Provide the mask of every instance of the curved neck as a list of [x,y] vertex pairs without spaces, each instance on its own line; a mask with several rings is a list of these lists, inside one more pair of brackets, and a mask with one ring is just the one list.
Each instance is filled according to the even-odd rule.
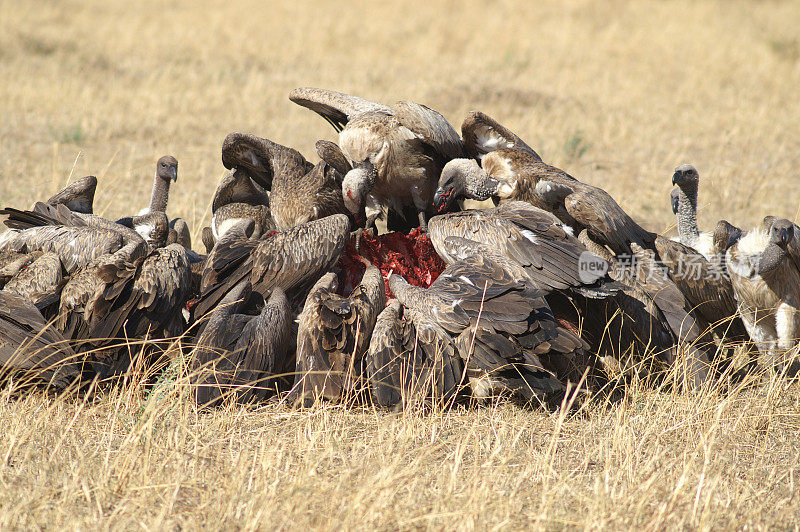
[[480,168],[480,172],[473,178],[467,178],[465,181],[465,192],[468,197],[480,201],[485,200],[496,195],[500,185],[499,181],[493,178],[484,170]]
[[697,185],[687,185],[678,188],[678,210],[677,214],[678,222],[678,229],[681,242],[685,245],[691,246],[695,244],[699,236],[699,232],[697,224]]
[[170,183],[167,180],[163,179],[156,175],[153,186],[150,205],[150,212],[166,212],[168,200]]

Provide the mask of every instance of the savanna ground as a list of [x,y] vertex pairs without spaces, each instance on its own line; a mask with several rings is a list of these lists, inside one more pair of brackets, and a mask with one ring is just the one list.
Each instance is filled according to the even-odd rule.
[[[251,131],[312,155],[315,140],[335,137],[323,119],[287,101],[290,88],[307,85],[333,88],[381,101],[415,100],[440,110],[457,128],[466,111],[479,108],[512,128],[551,162],[606,190],[649,229],[664,231],[674,225],[668,198],[673,167],[691,161],[701,173],[700,224],[707,229],[721,217],[746,228],[768,213],[795,219],[800,201],[800,2],[773,2],[433,2],[384,5],[311,1],[280,5],[239,1],[105,2],[0,0],[0,196],[4,205],[26,207],[83,174],[98,175],[97,211],[110,216],[129,214],[147,204],[155,159],[169,153],[180,160],[179,179],[171,196],[169,214],[187,218],[196,236],[209,218],[210,197],[223,171],[218,154],[223,137],[232,130]],[[797,383],[774,377],[724,393],[714,386],[694,395],[632,387],[625,400],[612,406],[590,402],[575,415],[523,410],[507,405],[429,414],[391,414],[329,406],[298,413],[274,406],[252,409],[230,406],[211,413],[198,413],[181,381],[148,395],[134,383],[92,399],[0,393],[0,527],[141,528],[520,528],[797,528],[800,524],[800,392]]]

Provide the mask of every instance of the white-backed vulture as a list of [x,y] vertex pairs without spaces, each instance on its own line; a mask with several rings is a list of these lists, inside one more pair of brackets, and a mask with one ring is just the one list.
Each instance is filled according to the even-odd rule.
[[[482,200],[493,198],[503,200],[513,199],[527,202],[552,213],[577,234],[585,228],[593,240],[610,248],[616,254],[631,254],[631,242],[650,249],[655,235],[639,226],[606,191],[577,180],[562,170],[545,163],[530,149],[511,144],[515,147],[494,149],[483,155],[479,164],[472,159],[455,159],[447,163],[441,173],[433,203],[439,212],[444,212],[456,199],[463,198]],[[468,129],[477,126],[469,119],[462,128],[462,136],[467,137],[473,135]]]
[[345,207],[359,219],[363,212],[367,221],[373,221],[385,207],[402,214],[404,206],[413,206],[416,211],[419,225],[425,228],[428,214],[432,214],[432,199],[441,170],[449,160],[463,156],[463,145],[456,131],[439,113],[425,106],[411,102],[398,102],[391,107],[334,91],[314,88],[298,88],[290,92],[289,99],[320,114],[339,132],[339,146],[352,167],[343,178],[342,187]]
[[339,296],[336,274],[328,273],[321,277],[310,291],[298,320],[299,325],[297,345],[295,383],[291,403],[311,404],[316,398],[337,401],[348,396],[352,399],[362,391],[358,381],[363,372],[362,360],[368,349],[378,313],[385,307],[384,283],[379,269],[374,266],[368,266],[361,281],[348,296]]
[[607,267],[589,271],[587,267],[590,262],[598,263],[604,260],[588,252],[568,228],[554,216],[525,202],[509,201],[493,209],[471,210],[434,217],[429,223],[429,236],[437,252],[449,265],[471,253],[468,247],[464,250],[457,240],[445,241],[448,237],[459,237],[485,245],[481,253],[499,263],[510,273],[513,266],[503,264],[510,260],[523,270],[533,285],[547,293],[553,290],[571,289],[590,297],[605,297],[614,293],[613,282],[606,278]]
[[472,397],[481,398],[507,393],[526,402],[536,401],[544,403],[557,398],[565,391],[565,385],[555,376],[560,369],[581,358],[588,347],[577,335],[561,327],[544,299],[531,292],[526,283],[516,280],[494,261],[476,254],[448,266],[428,289],[412,286],[397,274],[389,277],[390,288],[414,323],[419,335],[440,336],[444,330],[453,340],[456,353],[464,363]]
[[[800,333],[800,273],[791,253],[787,250],[796,238],[792,223],[787,220],[776,220],[769,231],[761,227],[757,227],[742,236],[727,250],[726,259],[729,272],[738,303],[740,314],[751,336],[765,360],[765,366],[782,371],[794,356]],[[729,241],[731,232],[719,227],[714,236],[716,242]]]
[[682,164],[675,169],[672,179],[672,184],[677,186],[676,192],[677,200],[677,209],[673,208],[677,216],[679,237],[682,244],[692,247],[703,255],[707,260],[711,261],[713,256],[713,232],[700,232],[697,223],[697,205],[699,182],[699,173],[691,164]]
[[210,315],[208,323],[199,336],[192,354],[190,379],[196,384],[195,399],[199,405],[214,405],[227,396],[244,403],[266,399],[278,386],[277,379],[284,379],[293,368],[293,361],[289,352],[291,325],[291,313],[285,293],[278,286],[274,289],[258,315],[244,314],[253,291],[248,281],[243,281],[228,293]]
[[214,308],[229,290],[245,279],[249,279],[255,292],[267,298],[272,287],[278,286],[285,290],[293,305],[304,301],[307,289],[337,262],[349,238],[350,220],[343,214],[337,214],[296,226],[271,236],[264,236],[260,239],[249,239],[244,229],[237,229],[247,222],[241,222],[227,234],[216,245],[207,259],[203,276],[201,297],[194,309],[194,318],[198,319]]
[[276,228],[282,231],[303,223],[339,213],[347,213],[343,202],[341,190],[341,175],[325,162],[321,161],[315,165],[307,161],[298,151],[254,135],[241,133],[230,133],[223,142],[223,162],[226,167],[244,170],[255,182],[267,184],[270,191],[270,212]]

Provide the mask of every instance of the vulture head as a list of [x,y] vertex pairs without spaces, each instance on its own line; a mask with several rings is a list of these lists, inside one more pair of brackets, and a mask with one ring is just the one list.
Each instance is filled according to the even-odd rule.
[[273,171],[271,160],[270,141],[251,134],[234,132],[227,135],[223,142],[222,149],[222,161],[225,168],[230,169],[238,168],[244,170],[253,181],[266,190],[271,190]]
[[759,276],[774,270],[785,260],[787,253],[787,246],[795,239],[795,226],[791,221],[784,219],[776,219],[772,224],[769,230],[769,240],[762,253],[755,270]]
[[366,199],[376,180],[377,176],[377,172],[372,162],[368,159],[361,163],[357,164],[354,168],[346,173],[342,182],[342,192],[344,204],[349,211],[358,218],[364,211]]
[[723,254],[741,238],[742,234],[742,230],[734,226],[725,220],[720,220],[717,224],[713,236],[714,250],[716,254]]
[[176,182],[177,180],[178,161],[175,157],[167,155],[160,158],[157,162],[156,173],[157,177],[167,182]]
[[482,201],[490,198],[497,190],[499,183],[496,179],[491,178],[487,172],[481,168],[474,159],[453,159],[446,164],[441,173],[437,189],[434,196],[434,206],[438,213],[445,212],[455,199],[466,198]]
[[785,219],[775,219],[771,225],[770,234],[770,243],[778,246],[785,250],[791,242],[794,242],[798,235],[797,234],[798,227],[792,221]]
[[672,179],[672,183],[683,189],[689,187],[697,187],[699,180],[699,175],[695,167],[689,164],[682,164],[675,169]]
[[674,188],[673,188],[670,195],[671,205],[673,214],[678,214],[679,204],[679,190]]

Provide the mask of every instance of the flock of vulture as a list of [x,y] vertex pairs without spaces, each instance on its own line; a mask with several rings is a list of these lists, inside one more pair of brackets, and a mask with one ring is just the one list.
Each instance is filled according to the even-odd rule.
[[[389,106],[329,90],[302,88],[290,92],[290,100],[321,115],[338,133],[338,143],[318,141],[316,165],[296,150],[250,134],[230,133],[222,144],[222,163],[228,170],[213,196],[211,225],[201,230],[205,254],[194,252],[187,223],[166,216],[170,186],[178,177],[178,160],[168,155],[157,162],[150,206],[136,215],[113,221],[92,213],[97,178],[86,176],[29,210],[3,209],[8,229],[0,238],[0,360],[5,376],[54,388],[116,382],[134,368],[153,367],[178,357],[188,360],[195,398],[200,405],[276,400],[300,407],[318,401],[364,401],[387,409],[507,396],[526,404],[557,404],[569,389],[597,393],[622,386],[633,376],[658,380],[679,364],[683,385],[692,390],[729,372],[733,353],[745,352],[752,368],[788,371],[800,336],[800,233],[791,221],[770,217],[747,233],[721,220],[713,232],[699,232],[696,219],[699,175],[692,165],[678,166],[673,176],[672,208],[678,219],[679,239],[670,239],[644,229],[606,192],[548,164],[518,136],[482,112],[469,112],[459,134],[437,111],[406,101]],[[467,208],[468,200],[493,200],[491,208]]]

